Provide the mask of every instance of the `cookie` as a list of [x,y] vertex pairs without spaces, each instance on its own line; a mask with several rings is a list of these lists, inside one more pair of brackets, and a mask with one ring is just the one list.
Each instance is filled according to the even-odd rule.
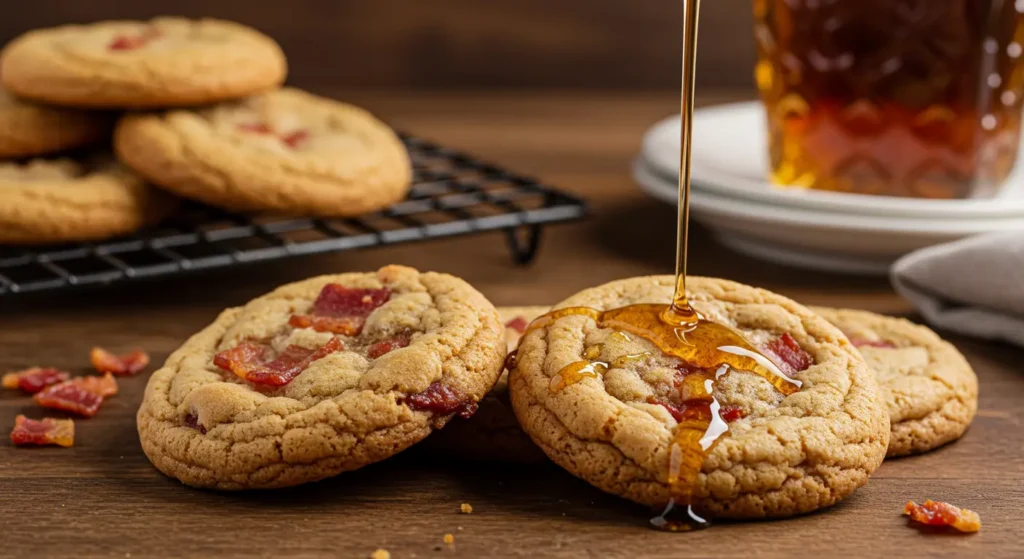
[[131,233],[146,225],[157,222],[178,206],[174,198],[149,186],[142,179],[107,156],[79,160],[63,159],[52,160],[36,159],[23,163],[0,163],[0,196],[4,200],[0,207],[0,244],[38,244],[100,240]]
[[266,211],[319,216],[353,216],[377,210],[403,199],[411,186],[411,165],[405,146],[391,129],[360,108],[293,89],[283,89],[237,102],[227,103],[197,111],[178,110],[160,114],[127,115],[118,125],[114,139],[117,156],[148,179],[180,195],[231,210],[244,211]]
[[282,287],[241,307],[224,311],[215,322],[185,342],[150,379],[136,420],[144,453],[160,471],[189,485],[221,489],[279,488],[318,480],[383,460],[415,444],[459,415],[468,417],[501,374],[506,348],[496,310],[482,295],[461,279],[438,273],[421,273],[407,267],[389,266],[374,273],[353,273],[319,277]]
[[23,101],[12,96],[0,87],[0,159],[19,158],[46,154],[91,145],[110,138],[113,120],[109,114],[55,108],[38,105]]
[[[503,372],[496,385],[480,402],[478,413],[468,420],[456,421],[429,439],[429,449],[435,456],[454,456],[460,459],[492,462],[521,463],[547,462],[547,458],[522,430],[515,417],[508,394],[507,372]],[[547,305],[526,307],[501,307],[497,308],[501,323],[505,325],[505,337],[509,352],[514,351],[530,322],[550,309]]]
[[[689,412],[701,409],[691,395],[703,390],[701,398],[713,395],[721,407],[717,411],[711,403],[712,425],[728,426],[728,434],[712,443],[691,488],[694,507],[714,517],[735,518],[778,517],[804,513],[834,504],[864,484],[883,459],[889,436],[888,414],[879,399],[877,386],[862,357],[837,328],[800,305],[771,292],[719,279],[692,277],[687,280],[692,306],[707,319],[735,330],[803,386],[787,397],[763,376],[720,367],[716,372],[695,370],[664,354],[640,336],[598,327],[592,318],[578,315],[559,318],[530,330],[521,342],[509,383],[513,408],[522,427],[550,458],[573,474],[607,492],[659,509],[675,499],[671,476],[681,476],[675,439],[680,424],[692,424]],[[675,281],[671,275],[621,280],[584,291],[557,305],[555,309],[582,306],[605,310],[643,303],[671,302]],[[594,361],[589,374],[570,375],[576,364],[598,358],[609,365],[599,368]],[[691,386],[690,378],[701,380],[699,386]]]
[[119,108],[132,109],[193,106],[242,97],[269,90],[283,83],[287,72],[286,60],[279,46],[270,38],[248,27],[235,23],[211,19],[157,18],[147,22],[129,21],[110,21],[81,25],[70,25],[32,31],[17,38],[0,51],[0,75],[5,86],[15,94],[41,103],[84,108]]
[[926,452],[960,438],[969,426],[977,410],[978,380],[973,370],[962,354],[951,344],[943,340],[932,330],[904,319],[879,315],[865,311],[812,307],[814,311],[842,330],[859,350],[875,374],[881,393],[890,413],[891,433],[887,456],[892,457]]

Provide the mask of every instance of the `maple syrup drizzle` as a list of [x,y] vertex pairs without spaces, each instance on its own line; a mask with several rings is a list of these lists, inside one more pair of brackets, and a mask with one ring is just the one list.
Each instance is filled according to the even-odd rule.
[[[749,372],[765,378],[782,394],[789,395],[800,390],[801,382],[788,376],[731,328],[707,320],[694,310],[686,296],[691,140],[699,0],[687,0],[684,12],[683,80],[681,101],[682,123],[675,290],[671,304],[637,304],[604,311],[586,307],[571,307],[554,310],[538,318],[528,326],[524,335],[569,316],[583,316],[595,321],[598,327],[616,330],[609,336],[629,341],[628,333],[650,341],[663,354],[677,358],[697,371],[685,376],[679,393],[687,403],[681,419],[674,430],[669,450],[668,482],[672,498],[662,513],[650,521],[653,528],[675,532],[688,531],[708,527],[710,522],[693,508],[692,499],[698,476],[711,448],[730,430],[722,416],[720,404],[714,395],[715,382],[732,370]],[[604,346],[593,346],[586,349],[583,360],[567,364],[551,379],[550,390],[557,392],[587,379],[599,379],[609,368],[609,363],[599,360]],[[612,368],[648,358],[651,354],[641,353],[610,358]]]

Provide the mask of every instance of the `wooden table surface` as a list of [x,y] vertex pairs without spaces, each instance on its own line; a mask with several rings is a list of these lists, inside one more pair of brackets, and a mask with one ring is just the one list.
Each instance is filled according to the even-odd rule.
[[[396,558],[457,556],[598,557],[745,556],[1021,556],[1024,500],[1024,373],[1017,364],[1024,354],[1020,349],[952,337],[981,377],[981,403],[978,417],[962,441],[927,455],[886,462],[865,487],[829,511],[784,521],[721,524],[696,534],[665,534],[647,529],[648,510],[602,493],[550,464],[531,468],[437,462],[416,451],[324,482],[287,490],[224,494],[191,489],[156,472],[140,450],[134,420],[147,375],[122,380],[122,393],[108,401],[95,419],[78,421],[74,448],[17,449],[3,436],[0,451],[0,557],[311,556],[362,557],[384,547]],[[283,283],[322,273],[371,270],[390,262],[452,273],[467,279],[499,306],[553,303],[583,288],[622,277],[672,272],[674,209],[644,197],[628,176],[644,128],[677,108],[670,95],[509,92],[502,94],[354,94],[345,97],[364,104],[403,128],[469,150],[589,198],[593,212],[587,221],[548,229],[538,261],[531,267],[513,267],[500,234],[309,258],[104,290],[0,301],[0,371],[44,364],[86,373],[89,347],[146,348],[157,363],[225,307],[238,305]],[[856,307],[891,313],[910,312],[884,281],[800,271],[740,256],[724,248],[698,227],[693,236],[691,273],[724,277],[772,289],[806,303]],[[979,511],[985,528],[973,536],[923,534],[909,527],[899,513],[907,499],[942,499]],[[0,394],[0,425],[5,434],[17,413],[41,414],[27,398],[9,391]],[[455,534],[455,549],[437,549],[445,533]],[[472,515],[459,514],[460,502],[473,504]]]

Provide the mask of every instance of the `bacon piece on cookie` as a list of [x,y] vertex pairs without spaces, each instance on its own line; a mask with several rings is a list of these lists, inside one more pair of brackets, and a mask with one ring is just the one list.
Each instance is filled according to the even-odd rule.
[[378,358],[396,349],[407,347],[411,342],[411,332],[405,331],[394,336],[371,345],[367,351],[368,356],[372,359]]
[[784,333],[767,344],[765,349],[769,357],[776,357],[773,360],[785,373],[790,374],[801,372],[805,370],[815,363],[812,356],[802,349],[793,337],[789,333]]
[[951,527],[961,532],[970,533],[979,531],[981,527],[980,516],[975,512],[942,502],[936,502],[929,499],[920,505],[910,500],[905,506],[903,514],[909,517],[913,521],[926,526]]
[[98,347],[94,347],[90,353],[90,360],[95,370],[101,373],[109,373],[120,376],[133,375],[145,369],[150,360],[148,354],[140,350],[135,350],[129,353],[119,356],[117,356],[102,348]]
[[883,340],[870,340],[854,337],[849,337],[851,343],[856,347],[869,347],[890,349],[894,349],[898,347],[894,343]]
[[66,381],[70,378],[69,373],[53,368],[46,368],[34,367],[20,371],[5,374],[2,378],[2,387],[9,389],[19,389],[27,393],[33,394],[38,392],[51,385]]
[[355,289],[336,284],[327,284],[321,291],[313,306],[309,315],[293,315],[288,323],[295,328],[311,328],[319,332],[327,332],[349,336],[354,336],[360,333],[367,317],[376,309],[388,301],[392,292],[388,289]]
[[86,417],[92,417],[97,413],[105,398],[119,393],[116,381],[111,374],[107,373],[104,377],[80,377],[47,387],[32,398],[39,406],[66,411]]
[[16,445],[34,445],[39,446],[56,445],[64,447],[71,447],[74,442],[74,422],[69,419],[63,419],[45,418],[41,420],[28,419],[23,415],[17,415],[15,425],[10,436],[12,442]]
[[129,35],[125,34],[116,36],[108,45],[109,49],[115,51],[125,51],[136,50],[143,47],[150,42],[162,35],[161,31],[156,28],[148,25],[139,35]]
[[340,339],[333,338],[319,349],[291,345],[275,357],[273,350],[269,345],[260,342],[246,341],[231,349],[220,352],[214,358],[213,362],[217,367],[232,372],[241,378],[253,383],[271,386],[285,386],[300,374],[312,363],[332,353],[343,350],[344,346]]
[[433,382],[425,391],[408,396],[405,401],[409,407],[416,410],[431,411],[438,415],[445,416],[457,413],[461,418],[468,419],[476,413],[478,406],[476,402],[468,401],[457,391],[439,382]]
[[505,324],[506,328],[514,330],[520,334],[524,334],[529,324],[525,317],[521,316],[517,316]]

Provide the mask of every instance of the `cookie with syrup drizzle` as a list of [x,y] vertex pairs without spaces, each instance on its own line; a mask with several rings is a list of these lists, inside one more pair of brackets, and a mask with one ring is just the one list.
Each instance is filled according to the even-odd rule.
[[[862,357],[837,328],[797,303],[768,291],[718,279],[690,277],[687,282],[689,300],[706,325],[673,344],[658,318],[673,299],[675,277],[653,276],[618,281],[580,292],[531,325],[519,346],[509,383],[514,412],[526,432],[554,462],[598,488],[659,510],[683,509],[700,518],[755,518],[791,516],[830,506],[864,484],[883,459],[888,441],[888,414],[878,396],[878,388]],[[652,521],[663,528],[686,528],[663,515]]]

